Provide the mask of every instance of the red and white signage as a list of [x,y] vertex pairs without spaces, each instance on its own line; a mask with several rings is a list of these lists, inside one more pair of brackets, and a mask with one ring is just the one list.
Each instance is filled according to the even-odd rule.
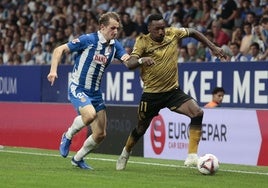
[[[214,109],[204,109],[204,114],[202,132],[202,137],[199,146],[198,155],[203,155],[207,153],[212,153],[216,155],[222,163],[256,165],[268,165],[268,110],[240,109],[234,109],[216,108]],[[165,108],[160,111],[159,115],[153,119],[149,128],[144,136],[144,157],[168,159],[183,160],[187,157],[188,145],[188,132],[190,119],[186,116],[175,113]]]

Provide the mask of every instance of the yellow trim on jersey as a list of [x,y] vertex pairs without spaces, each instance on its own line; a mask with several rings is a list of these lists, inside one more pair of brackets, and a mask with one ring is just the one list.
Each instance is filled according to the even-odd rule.
[[160,43],[154,41],[150,38],[150,34],[140,36],[136,40],[136,42],[131,55],[135,56],[138,58],[145,57],[149,57],[153,58],[156,64],[151,66],[141,65],[141,77],[144,84],[144,89],[143,87],[144,92],[155,93],[162,92],[166,92],[178,88],[179,84],[178,83],[178,45],[181,39],[181,38],[189,36],[189,31],[185,28],[179,28],[181,29],[171,27],[166,29],[165,37],[163,41]]

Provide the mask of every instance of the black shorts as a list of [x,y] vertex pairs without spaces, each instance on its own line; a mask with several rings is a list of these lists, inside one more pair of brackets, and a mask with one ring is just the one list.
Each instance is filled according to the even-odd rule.
[[151,119],[155,116],[157,116],[160,110],[166,107],[170,109],[170,110],[174,110],[178,108],[185,102],[194,98],[184,93],[181,89],[178,88],[171,91],[162,93],[143,93],[141,97],[141,99],[138,110],[139,118],[145,120]]

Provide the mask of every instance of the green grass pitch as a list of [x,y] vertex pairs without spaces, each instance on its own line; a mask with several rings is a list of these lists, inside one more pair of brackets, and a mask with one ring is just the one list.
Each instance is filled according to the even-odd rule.
[[85,159],[94,169],[93,171],[85,170],[80,169],[71,165],[70,160],[74,154],[72,151],[67,158],[62,158],[57,151],[26,148],[6,147],[0,149],[0,187],[7,188],[30,188],[34,187],[41,188],[87,188],[155,188],[231,188],[235,187],[252,188],[263,188],[268,187],[268,167],[247,166],[243,165],[221,164],[218,172],[212,176],[201,175],[196,168],[187,168],[183,166],[183,161],[175,160],[151,159],[131,156],[127,168],[123,171],[115,171],[115,164],[118,156],[92,153]]

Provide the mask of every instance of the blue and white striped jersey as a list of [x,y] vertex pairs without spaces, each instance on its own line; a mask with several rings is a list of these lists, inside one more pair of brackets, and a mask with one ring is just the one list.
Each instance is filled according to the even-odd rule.
[[111,40],[109,44],[99,31],[94,33],[82,35],[78,38],[71,41],[67,44],[71,52],[77,52],[77,53],[71,78],[71,82],[81,88],[88,92],[94,92],[99,90],[102,77],[106,67],[111,63],[114,58],[120,59],[126,52],[125,50],[119,41],[115,39]]

